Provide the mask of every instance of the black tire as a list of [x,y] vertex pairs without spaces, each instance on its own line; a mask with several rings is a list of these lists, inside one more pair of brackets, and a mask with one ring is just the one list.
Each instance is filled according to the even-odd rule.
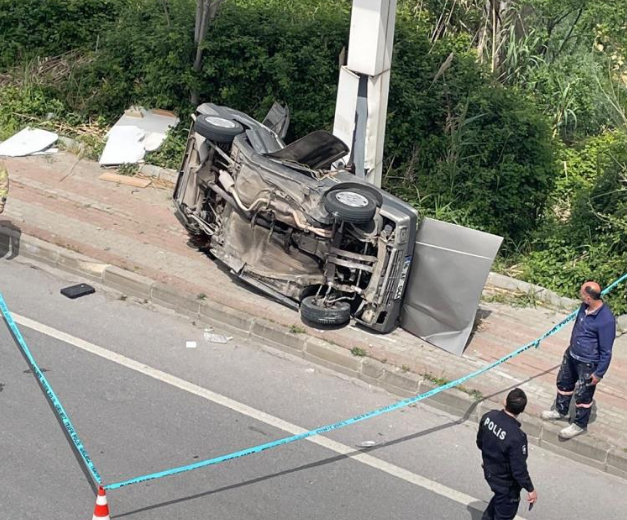
[[231,143],[234,137],[244,132],[243,126],[237,122],[229,119],[211,115],[199,115],[196,119],[194,126],[194,131],[209,140],[221,143]]
[[378,204],[375,198],[367,191],[362,189],[350,187],[344,188],[338,187],[326,193],[324,201],[325,209],[339,221],[361,224],[368,223],[374,218]]
[[344,301],[337,302],[330,306],[321,306],[322,300],[318,300],[315,296],[308,296],[301,301],[300,310],[301,316],[305,322],[313,325],[328,326],[341,326],[347,324],[350,320],[351,307],[349,303]]

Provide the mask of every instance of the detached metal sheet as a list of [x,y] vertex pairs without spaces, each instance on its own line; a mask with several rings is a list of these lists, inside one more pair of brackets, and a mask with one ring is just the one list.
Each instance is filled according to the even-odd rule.
[[492,264],[502,242],[502,237],[463,227],[426,218],[418,230],[411,273],[401,316],[401,326],[411,333],[447,351],[459,355],[463,353],[474,323],[479,301]]
[[[352,151],[354,144],[354,136],[356,120],[357,100],[358,96],[360,79],[359,75],[351,71],[344,65],[340,71],[334,123],[333,134],[347,144]],[[344,158],[345,163],[350,161],[350,152]]]

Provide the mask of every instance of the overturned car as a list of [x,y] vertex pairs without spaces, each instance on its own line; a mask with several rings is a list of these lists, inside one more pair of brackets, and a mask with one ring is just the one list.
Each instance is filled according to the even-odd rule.
[[288,145],[283,142],[290,115],[276,104],[262,123],[239,111],[205,102],[197,108],[174,194],[177,216],[191,234],[206,240],[210,253],[241,279],[293,308],[299,308],[304,322],[316,326],[339,326],[347,324],[352,317],[365,326],[383,333],[391,331],[398,323],[407,276],[412,262],[418,217],[413,208],[397,198],[357,178],[348,171],[331,167],[349,151],[344,143],[330,133],[316,131]]

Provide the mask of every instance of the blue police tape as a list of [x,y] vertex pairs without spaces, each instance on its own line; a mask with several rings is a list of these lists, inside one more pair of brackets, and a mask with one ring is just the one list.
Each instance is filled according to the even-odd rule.
[[603,295],[607,294],[617,286],[626,280],[627,280],[627,273],[626,273],[606,287],[601,293]]
[[15,323],[3,297],[0,292],[0,310],[13,336],[26,357],[31,368],[37,377],[56,413],[89,471],[96,482],[101,486],[102,480],[78,435],[70,419],[46,378],[38,366],[18,328]]
[[[158,472],[144,475],[120,482],[104,486],[106,490],[111,490],[134,484],[178,474],[254,454],[283,445],[342,428],[407,406],[430,397],[445,390],[458,386],[471,379],[482,374],[533,347],[539,345],[539,339],[522,347],[502,358],[474,372],[424,393],[392,404],[367,413],[306,432],[214,458],[201,461],[192,464]],[[555,333],[576,316],[575,312],[551,330]]]
[[[543,340],[555,334],[576,317],[578,311],[574,311],[564,319],[537,339],[523,346],[494,362],[469,374],[419,395],[399,401],[393,404],[341,421],[306,432],[214,458],[208,459],[191,464],[141,476],[104,486],[106,490],[112,490],[130,485],[174,475],[258,453],[287,444],[342,428],[410,405],[433,396],[448,389],[461,385],[467,381],[483,374],[517,356],[533,347],[538,348]],[[627,279],[627,273],[606,288],[601,294],[606,294]]]
[[[373,411],[306,432],[214,458],[201,461],[195,463],[137,477],[124,481],[104,486],[107,491],[138,483],[186,472],[250,455],[335,430],[399,409],[428,398],[448,389],[461,385],[467,381],[483,374],[517,356],[533,347],[538,348],[543,340],[559,331],[578,314],[575,310],[563,320],[534,341],[527,344],[486,366],[458,379],[413,397],[405,399]],[[102,484],[102,480],[62,405],[44,375],[39,368],[18,328],[15,323],[3,297],[0,292],[0,310],[9,328],[39,380],[63,425],[92,476],[98,484]],[[627,279],[627,272],[604,289],[601,294],[605,295]]]

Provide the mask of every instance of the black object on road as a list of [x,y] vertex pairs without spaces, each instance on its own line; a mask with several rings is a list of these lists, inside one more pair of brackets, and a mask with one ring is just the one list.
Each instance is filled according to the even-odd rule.
[[74,299],[91,294],[95,293],[95,288],[87,284],[82,283],[80,284],[65,288],[60,291],[62,295],[66,296],[67,298]]

